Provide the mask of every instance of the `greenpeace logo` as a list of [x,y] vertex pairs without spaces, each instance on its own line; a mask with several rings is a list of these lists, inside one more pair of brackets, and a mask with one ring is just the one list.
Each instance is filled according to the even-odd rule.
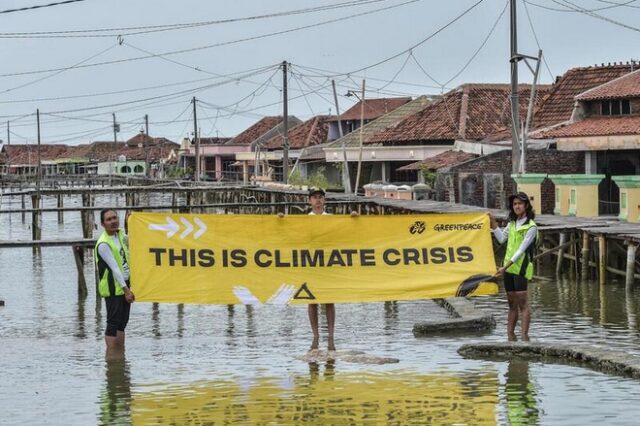
[[422,234],[426,229],[426,223],[423,221],[417,221],[411,225],[408,231],[412,234]]
[[436,232],[459,231],[463,231],[476,230],[482,229],[483,224],[479,223],[473,223],[471,224],[438,224],[433,227]]

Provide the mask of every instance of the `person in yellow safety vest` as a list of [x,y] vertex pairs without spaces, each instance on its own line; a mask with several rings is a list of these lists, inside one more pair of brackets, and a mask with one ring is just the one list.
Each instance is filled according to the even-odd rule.
[[498,228],[495,219],[491,217],[491,228],[496,239],[501,244],[507,241],[507,246],[503,266],[498,268],[495,276],[504,276],[504,283],[509,306],[507,330],[509,341],[516,341],[515,328],[520,313],[521,319],[521,338],[524,342],[529,340],[530,311],[527,292],[528,282],[533,276],[533,251],[537,234],[537,226],[534,221],[535,214],[528,196],[523,192],[519,192],[509,197],[509,224],[504,228]]
[[119,220],[116,210],[106,209],[100,212],[101,223],[104,229],[96,244],[94,251],[94,258],[98,275],[98,289],[100,296],[104,298],[107,311],[107,324],[105,332],[105,340],[108,352],[116,352],[124,349],[125,341],[125,329],[129,319],[131,303],[135,300],[134,294],[130,289],[129,278],[130,274],[129,265],[128,238],[119,227]]

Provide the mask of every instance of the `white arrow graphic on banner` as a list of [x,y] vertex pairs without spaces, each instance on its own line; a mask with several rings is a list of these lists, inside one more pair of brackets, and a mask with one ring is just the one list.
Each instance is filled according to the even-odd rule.
[[183,239],[190,234],[193,230],[193,225],[183,217],[181,217],[180,220],[185,227],[185,230],[180,234],[180,238]]
[[149,230],[163,231],[167,231],[167,238],[171,238],[180,228],[178,224],[173,220],[169,217],[166,218],[167,224],[149,224]]
[[[178,223],[169,217],[166,217],[166,224],[149,224],[148,230],[161,231],[166,232],[167,239],[173,237],[181,228]],[[180,238],[183,239],[191,234],[194,230],[194,225],[185,218],[180,216],[180,222],[184,225],[184,229],[180,235]],[[197,231],[193,234],[194,240],[199,238],[207,231],[207,227],[203,221],[196,217],[192,220],[197,226]]]
[[203,221],[202,222],[198,217],[194,218],[194,222],[200,227],[200,229],[194,233],[193,237],[196,239],[197,239],[205,233],[207,229],[207,227]]

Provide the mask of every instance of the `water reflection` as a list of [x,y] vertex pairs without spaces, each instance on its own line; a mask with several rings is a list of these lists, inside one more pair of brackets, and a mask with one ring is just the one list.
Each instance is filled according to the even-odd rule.
[[507,409],[507,416],[511,425],[534,425],[538,424],[540,415],[536,398],[536,387],[531,378],[529,372],[529,361],[512,360],[508,364],[506,375],[505,394]]
[[130,410],[132,398],[131,388],[130,367],[128,361],[122,356],[107,357],[106,363],[105,382],[105,386],[101,392],[99,404],[100,406],[99,423],[104,425],[127,424],[131,423]]
[[294,376],[287,379],[266,377],[217,380],[171,387],[149,386],[149,390],[135,393],[131,406],[131,417],[133,425],[155,423],[178,424],[358,424],[459,424],[496,425],[496,408],[498,400],[498,380],[496,371],[485,372],[447,373],[424,375],[403,371],[394,371],[386,374],[364,373],[337,373],[334,362],[325,364],[322,374],[320,364],[310,363],[308,376]]
[[87,296],[80,293],[78,293],[77,314],[77,330],[74,336],[80,339],[84,339],[87,337],[86,332],[85,309],[86,301]]
[[153,303],[152,306],[152,315],[151,319],[152,323],[152,335],[156,338],[157,338],[161,337],[160,328],[160,312],[159,303]]
[[183,337],[184,329],[184,304],[178,304],[177,307],[177,336],[179,337]]

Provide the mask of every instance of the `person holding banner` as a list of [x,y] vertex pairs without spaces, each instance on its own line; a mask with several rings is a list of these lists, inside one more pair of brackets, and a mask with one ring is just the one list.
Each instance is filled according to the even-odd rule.
[[129,287],[129,280],[130,270],[129,265],[128,238],[119,227],[119,220],[116,210],[106,209],[100,212],[101,223],[104,230],[97,242],[94,251],[94,258],[99,279],[98,289],[100,296],[104,298],[107,311],[107,324],[105,332],[105,341],[108,352],[113,353],[124,350],[125,340],[125,329],[129,319],[131,303],[136,299]]
[[490,217],[493,234],[497,240],[501,244],[507,241],[507,246],[503,266],[498,268],[496,276],[504,276],[504,283],[509,306],[507,332],[509,341],[516,341],[515,328],[520,313],[521,320],[522,341],[529,341],[530,311],[527,292],[528,282],[533,276],[533,251],[537,234],[537,226],[533,220],[535,216],[529,197],[523,192],[519,192],[509,197],[509,223],[502,229],[498,227],[494,217]]
[[[309,192],[309,203],[311,207],[311,211],[308,215],[328,215],[325,210],[325,206],[326,200],[325,195],[325,191],[319,188],[311,188]],[[327,351],[336,351],[334,340],[335,316],[335,304],[324,304],[328,330],[328,342]],[[318,304],[308,304],[308,315],[313,335],[312,343],[310,349],[316,351],[319,347],[318,309]]]

